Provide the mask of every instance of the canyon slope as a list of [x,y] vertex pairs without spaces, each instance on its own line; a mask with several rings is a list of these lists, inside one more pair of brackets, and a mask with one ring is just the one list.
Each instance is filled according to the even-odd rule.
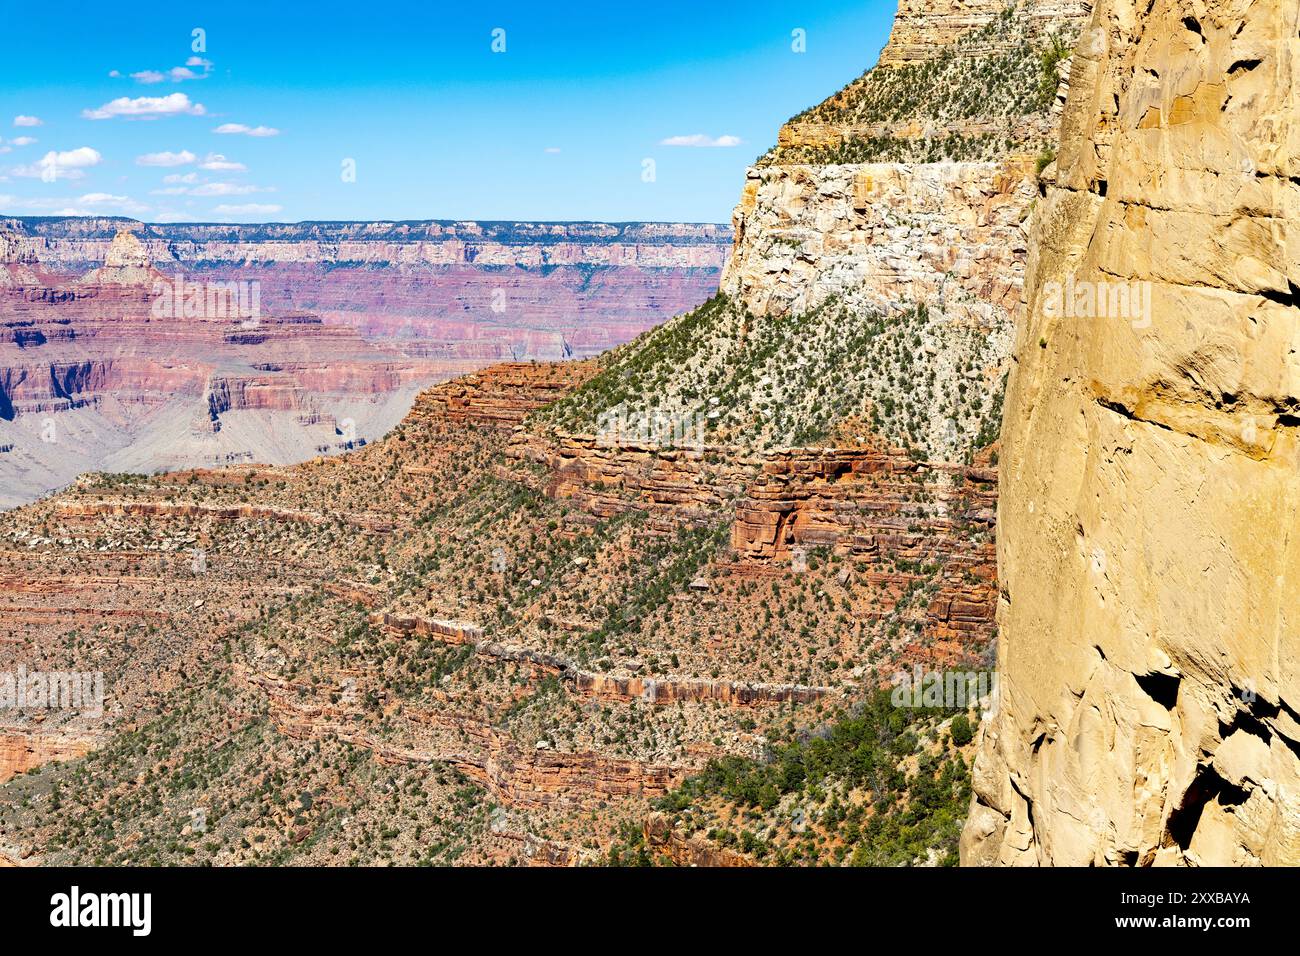
[[[91,470],[142,472],[236,462],[285,463],[349,449],[385,433],[399,422],[421,387],[502,360],[589,355],[619,343],[709,296],[727,254],[729,234],[717,226],[643,223],[314,223],[290,225],[151,225],[123,219],[0,219],[0,508],[21,503]],[[226,288],[243,297],[227,309]]]
[[[981,741],[962,859],[974,864],[1113,865],[1293,865],[1300,861],[1300,655],[1294,608],[1300,566],[1295,530],[1300,463],[1296,299],[1300,273],[1296,50],[1297,10],[1295,3],[1099,0],[1076,52],[1058,160],[1045,171],[1045,197],[1034,228],[1025,317],[1017,337],[1002,436],[999,530],[1001,702]],[[1045,305],[1054,285],[1072,278],[1079,283],[1150,283],[1153,308],[1143,319],[1062,317]]]
[[[503,363],[425,391],[399,427],[367,447],[285,468],[245,464],[147,477],[90,474],[62,493],[2,516],[0,548],[8,575],[0,619],[18,638],[0,646],[0,666],[104,671],[109,692],[103,715],[21,713],[0,727],[0,855],[26,863],[388,863],[953,864],[967,806],[975,703],[892,705],[889,688],[905,670],[983,672],[994,644],[997,435],[1003,381],[1028,248],[1023,234],[1054,139],[1066,57],[1085,4],[905,3],[881,66],[783,127],[778,145],[748,174],[736,213],[733,250],[713,299],[591,360]],[[987,96],[961,92],[970,75],[986,77]]]

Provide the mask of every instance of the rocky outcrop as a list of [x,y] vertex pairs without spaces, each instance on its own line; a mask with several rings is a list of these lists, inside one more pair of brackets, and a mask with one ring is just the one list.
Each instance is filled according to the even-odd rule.
[[126,229],[119,229],[105,252],[102,266],[89,272],[79,280],[80,284],[96,286],[142,286],[151,287],[155,281],[165,281],[164,276],[154,266],[148,250],[134,233]]
[[[1296,170],[1295,4],[1166,0],[1139,8],[1121,0],[1100,0],[1076,52],[1058,163],[1048,169],[1030,257],[1026,312],[1017,336],[1004,423],[998,544],[1001,581],[1000,705],[983,732],[962,856],[967,864],[1293,865],[1300,861],[1300,655],[1293,605],[1300,579],[1295,507],[1300,488],[1295,291],[1300,288],[1299,189]],[[1119,286],[1150,290],[1149,312],[1060,307],[1061,287],[1070,283],[1104,297]]]
[[651,813],[643,824],[643,838],[647,846],[654,854],[665,856],[676,866],[730,867],[742,867],[755,865],[750,858],[712,843],[698,833],[688,834],[673,826],[671,819],[663,813]]
[[[985,321],[1006,323],[1017,305],[1026,252],[1021,226],[1033,201],[1036,158],[1055,137],[1058,75],[1041,71],[1055,44],[1074,35],[1088,8],[1087,0],[1035,0],[1009,5],[1000,0],[901,0],[890,41],[875,67],[822,103],[789,120],[780,130],[777,146],[751,170],[733,217],[735,248],[720,287],[758,315],[797,313],[861,286],[879,303],[966,299],[983,308]],[[973,72],[984,82],[983,102],[954,103],[954,90],[970,86]]]
[[611,757],[592,751],[570,752],[524,747],[509,736],[472,715],[447,706],[408,714],[413,725],[436,735],[447,731],[455,743],[416,742],[396,743],[352,726],[348,710],[304,698],[301,687],[280,678],[236,668],[238,679],[267,695],[277,728],[291,738],[308,740],[329,734],[372,751],[380,762],[422,764],[437,762],[449,764],[488,789],[496,801],[514,809],[538,809],[558,807],[595,807],[607,801],[624,798],[655,799],[681,782],[689,768]]
[[470,423],[501,428],[519,425],[529,413],[550,403],[590,378],[598,369],[592,360],[562,363],[501,363],[476,374],[453,381],[438,391],[438,399],[446,405],[438,410],[448,421]]
[[77,733],[72,734],[29,732],[0,727],[0,784],[11,777],[49,762],[75,759],[89,752],[99,742],[94,737]]
[[201,519],[224,521],[265,521],[279,523],[301,523],[317,525],[339,522],[382,533],[393,529],[392,519],[376,515],[329,515],[313,511],[297,510],[249,504],[224,506],[146,500],[84,499],[76,501],[57,503],[56,513],[60,519],[74,526],[81,522],[90,522],[105,516],[140,518]]
[[699,525],[713,520],[742,492],[746,482],[756,474],[762,460],[734,449],[715,447],[706,449],[678,448],[604,440],[599,436],[559,434],[554,436],[525,432],[518,435],[507,452],[514,458],[544,466],[544,488],[550,496],[571,500],[596,517],[608,517],[636,509],[645,509]]
[[789,314],[807,311],[830,297],[865,287],[877,305],[950,299],[955,308],[963,297],[982,305],[965,307],[986,317],[1009,315],[1018,302],[1026,246],[1020,225],[1034,196],[1032,158],[1003,163],[871,164],[852,166],[771,165],[751,168],[735,217],[736,253],[723,276],[722,289],[757,314]]
[[[889,42],[881,53],[879,64],[892,67],[924,63],[940,56],[961,38],[1005,15],[1009,5],[1005,0],[900,0]],[[1025,18],[1017,39],[1036,40],[1058,28],[1062,23],[1078,18],[1085,5],[1077,0],[1023,0],[1017,5]]]

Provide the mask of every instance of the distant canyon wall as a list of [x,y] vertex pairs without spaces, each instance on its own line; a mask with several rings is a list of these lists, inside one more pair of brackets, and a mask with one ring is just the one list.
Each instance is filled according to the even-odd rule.
[[653,268],[721,268],[731,236],[729,228],[716,224],[647,223],[558,223],[443,221],[381,222],[315,222],[288,224],[150,224],[114,217],[82,218],[0,218],[0,230],[8,231],[20,255],[29,256],[54,270],[80,271],[101,264],[116,233],[124,228],[138,237],[155,263],[220,264],[309,263],[399,265],[453,265],[469,263],[498,266],[620,265]]
[[[247,462],[286,463],[354,448],[381,435],[400,421],[419,388],[504,360],[549,360],[596,355],[712,296],[731,243],[728,228],[710,224],[381,222],[244,225],[158,225],[108,218],[0,218],[0,508],[20,503],[90,470],[143,471]],[[189,288],[209,289],[238,282],[244,310],[191,308]]]

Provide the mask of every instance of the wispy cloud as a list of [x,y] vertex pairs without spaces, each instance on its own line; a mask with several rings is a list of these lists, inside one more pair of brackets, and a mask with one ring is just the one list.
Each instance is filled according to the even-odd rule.
[[19,136],[10,141],[12,145],[21,147],[33,144],[37,142],[36,138],[28,136]]
[[279,135],[280,129],[263,126],[250,127],[244,124],[236,123],[225,123],[216,128],[214,132],[220,134],[239,134],[257,137],[267,137]]
[[182,150],[178,152],[166,151],[141,155],[136,158],[136,164],[143,166],[170,167],[190,164],[195,162],[197,158],[195,154],[187,150]]
[[219,215],[271,215],[279,212],[283,209],[281,205],[248,203],[246,204],[220,204],[214,207],[213,212]]
[[262,187],[224,182],[214,182],[200,185],[188,191],[188,195],[199,196],[230,196],[245,195],[253,193],[275,191],[270,187]]
[[93,206],[108,206],[133,215],[137,215],[146,211],[149,207],[126,195],[118,195],[98,192],[81,195],[77,202],[84,205]]
[[743,141],[738,137],[731,135],[723,135],[715,138],[702,134],[683,135],[667,137],[659,142],[663,146],[678,147],[728,148],[741,145]]
[[[170,80],[176,83],[191,80],[199,80],[207,78],[212,68],[212,62],[201,57],[191,56],[183,66],[178,66],[165,70],[148,69],[130,73],[130,78],[141,84],[155,84]],[[111,70],[109,77],[120,78],[123,74],[118,70]],[[194,68],[199,68],[203,72],[196,72]]]
[[146,212],[150,207],[135,200],[129,196],[92,191],[77,198],[63,197],[39,197],[20,199],[10,196],[0,196],[0,205],[40,214],[55,215],[102,215],[107,208],[130,215],[140,215]]
[[234,161],[228,160],[223,154],[209,153],[203,162],[199,164],[199,168],[210,171],[241,172],[248,168],[244,164]]
[[116,117],[150,119],[166,116],[183,114],[194,115],[203,115],[207,112],[202,104],[192,103],[186,94],[179,92],[160,97],[119,97],[95,109],[82,110],[82,116],[89,119],[102,120]]
[[39,118],[35,116],[25,115],[17,115],[13,121],[13,125],[19,127],[35,127],[43,125],[43,121]]

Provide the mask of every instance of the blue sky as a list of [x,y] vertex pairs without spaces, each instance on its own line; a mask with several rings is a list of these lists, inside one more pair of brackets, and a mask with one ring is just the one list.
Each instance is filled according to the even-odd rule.
[[[19,215],[94,213],[129,215],[150,221],[295,221],[311,219],[447,219],[728,221],[747,165],[771,145],[783,120],[830,94],[875,62],[890,30],[895,0],[582,3],[297,3],[45,4],[0,0],[0,34],[8,39],[0,63],[0,213]],[[806,52],[793,52],[795,29],[804,31]]]

